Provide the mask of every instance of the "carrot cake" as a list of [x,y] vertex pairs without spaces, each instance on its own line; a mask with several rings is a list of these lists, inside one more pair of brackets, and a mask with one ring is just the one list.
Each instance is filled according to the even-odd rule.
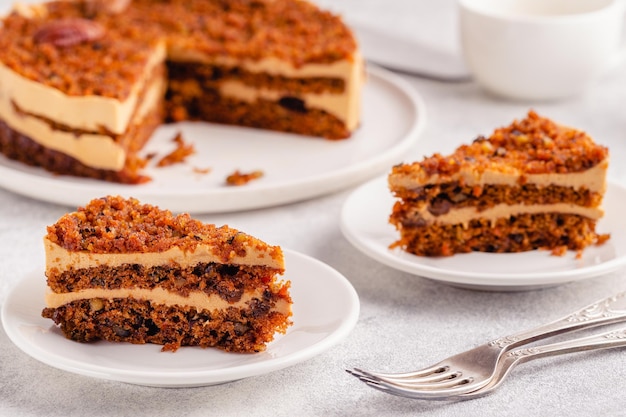
[[139,183],[149,180],[140,173],[145,161],[139,153],[158,125],[166,121],[199,120],[283,131],[332,139],[346,139],[359,126],[361,89],[364,76],[363,62],[354,36],[339,17],[301,0],[163,0],[75,0],[16,6],[0,23],[0,151],[8,157],[58,173],[128,183]]
[[291,323],[291,301],[288,282],[276,278],[285,271],[281,247],[269,245],[254,237],[228,227],[201,223],[186,214],[174,215],[155,206],[143,205],[136,200],[110,196],[91,201],[88,205],[62,217],[48,229],[44,238],[48,290],[42,315],[58,324],[67,338],[80,342],[103,341],[162,344],[164,350],[174,351],[181,346],[214,347],[232,352],[258,352],[264,350],[276,333],[284,333]]
[[463,145],[447,156],[436,154],[421,161],[394,166],[388,178],[390,190],[397,198],[389,221],[399,230],[400,238],[394,245],[416,255],[431,256],[443,256],[472,251],[497,252],[517,252],[545,248],[563,254],[567,249],[580,250],[591,244],[600,243],[608,239],[608,235],[598,235],[595,230],[596,223],[603,215],[601,204],[605,192],[609,153],[606,147],[596,144],[589,135],[582,131],[561,125],[530,111],[525,119],[514,121],[511,125],[498,129],[488,138],[481,136],[468,145]]

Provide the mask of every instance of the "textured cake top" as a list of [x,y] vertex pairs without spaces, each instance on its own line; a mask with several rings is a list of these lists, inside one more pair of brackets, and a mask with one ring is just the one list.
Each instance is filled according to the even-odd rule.
[[595,143],[585,132],[560,125],[531,111],[524,120],[515,120],[511,125],[497,129],[487,138],[480,136],[470,144],[459,146],[452,155],[444,156],[437,154],[425,158],[420,162],[399,165],[392,168],[391,178],[410,177],[417,182],[427,182],[429,177],[451,177],[460,172],[470,170],[477,173],[489,171],[522,176],[536,174],[560,174],[582,172],[594,167],[608,158],[608,149]]
[[226,226],[219,227],[193,219],[187,214],[173,215],[170,211],[162,210],[155,206],[140,203],[135,199],[126,199],[116,196],[110,196],[93,200],[89,204],[61,217],[55,224],[48,227],[47,239],[70,252],[87,252],[97,254],[113,254],[163,252],[176,247],[184,252],[192,252],[200,245],[209,246],[213,254],[225,263],[231,262],[234,258],[259,257],[271,259],[272,266],[284,264],[281,247],[269,245],[256,238]]
[[[357,48],[353,35],[338,17],[307,2],[298,0],[137,0],[124,2],[104,0],[51,1],[35,8],[21,7],[4,18],[0,27],[0,62],[23,76],[71,95],[91,94],[124,98],[140,76],[156,45],[164,43],[178,51],[190,51],[190,56],[212,56],[255,61],[270,57],[290,62],[295,68],[310,63],[329,63],[344,59],[351,59]],[[129,3],[120,10],[110,5]]]
[[128,25],[118,25],[112,30],[119,16],[103,13],[91,19],[86,19],[84,11],[79,2],[51,2],[37,14],[27,15],[14,11],[3,20],[0,32],[0,63],[26,78],[57,89],[69,95],[96,95],[123,99],[128,96],[133,85],[139,81],[159,42],[157,37],[147,35],[140,27]]
[[146,26],[157,22],[170,41],[201,52],[255,60],[267,57],[275,57],[293,63],[296,67],[306,63],[329,63],[351,57],[356,49],[356,42],[351,32],[343,23],[339,17],[304,0],[173,0],[157,2],[153,0],[134,0],[129,10],[138,11],[137,19],[142,19]]

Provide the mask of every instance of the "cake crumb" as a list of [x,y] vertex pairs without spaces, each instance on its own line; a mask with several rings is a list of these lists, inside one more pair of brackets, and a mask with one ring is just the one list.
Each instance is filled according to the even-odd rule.
[[212,169],[208,167],[204,168],[197,167],[193,167],[192,169],[194,173],[201,174],[206,174],[210,173]]
[[253,180],[261,178],[265,174],[259,170],[253,171],[249,173],[243,173],[237,170],[235,172],[227,176],[226,180],[226,184],[230,186],[239,186],[244,185],[248,183]]
[[597,246],[602,245],[608,241],[610,239],[611,235],[610,233],[605,233],[607,234],[598,234],[596,244]]
[[170,166],[171,165],[184,162],[186,158],[196,152],[193,144],[189,144],[185,142],[180,132],[178,132],[172,141],[176,143],[177,147],[173,151],[166,155],[158,161],[157,166],[160,167]]
[[558,246],[551,249],[551,254],[554,256],[563,256],[567,253],[568,247],[565,245],[560,245],[562,246]]

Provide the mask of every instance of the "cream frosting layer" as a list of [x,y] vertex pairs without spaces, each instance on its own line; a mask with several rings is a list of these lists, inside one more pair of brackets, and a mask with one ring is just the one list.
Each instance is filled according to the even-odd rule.
[[469,186],[500,185],[515,186],[519,185],[520,176],[524,175],[526,184],[534,184],[540,186],[548,186],[552,185],[565,187],[580,188],[586,188],[591,191],[603,193],[606,189],[606,174],[609,162],[608,158],[586,171],[561,174],[556,173],[544,174],[523,174],[517,170],[512,168],[506,172],[487,170],[483,174],[467,168],[462,168],[458,173],[449,176],[435,175],[429,176],[423,171],[418,171],[409,175],[390,175],[389,182],[392,188],[403,188],[410,189],[428,185],[461,181]]
[[[78,300],[99,298],[101,299],[132,298],[140,300],[147,300],[154,304],[170,306],[185,306],[192,307],[198,310],[206,310],[211,311],[225,309],[231,307],[244,308],[250,300],[263,298],[263,290],[258,290],[244,293],[239,301],[231,303],[214,294],[208,295],[201,291],[190,292],[189,296],[184,296],[167,291],[161,288],[147,289],[132,288],[128,289],[86,289],[74,292],[64,293],[56,293],[49,291],[45,296],[46,307],[57,308],[65,304]],[[291,314],[291,304],[280,298],[271,310],[287,315]]]
[[480,211],[473,207],[466,207],[450,210],[448,213],[437,216],[432,215],[427,209],[426,204],[422,209],[418,211],[419,217],[428,223],[451,224],[463,224],[466,228],[470,221],[476,219],[485,219],[494,222],[499,219],[523,214],[556,213],[573,214],[597,220],[603,216],[604,212],[602,208],[598,207],[585,207],[577,205],[565,203],[556,203],[558,204],[538,205],[532,205],[520,204],[512,205],[500,204],[490,208]]
[[71,132],[53,129],[50,124],[37,117],[18,113],[10,102],[0,95],[0,118],[12,129],[28,137],[37,143],[50,149],[61,152],[74,158],[86,165],[94,168],[119,170],[123,167],[126,156],[125,152],[110,136],[92,133],[84,133],[77,135]]
[[[194,251],[183,251],[179,248],[175,247],[163,252],[108,254],[81,252],[71,252],[44,237],[44,245],[47,269],[55,268],[62,272],[71,268],[76,269],[104,266],[116,267],[126,264],[140,264],[148,267],[166,265],[176,265],[182,267],[192,266],[200,262],[208,263],[212,262],[224,264],[223,260],[214,254],[212,245],[199,244]],[[252,247],[248,247],[245,256],[241,256],[231,253],[227,264],[251,266],[263,266],[283,270],[284,266],[283,259],[273,259],[270,253],[259,251]]]
[[156,47],[150,60],[146,65],[143,75],[132,88],[129,96],[121,100],[113,98],[94,95],[82,96],[70,96],[54,88],[29,79],[21,75],[0,63],[0,86],[3,101],[12,101],[24,112],[34,114],[44,118],[74,129],[97,132],[101,127],[115,134],[121,134],[126,131],[140,99],[139,95],[151,77],[157,65],[161,65],[165,58],[165,46]]
[[[78,134],[71,132],[54,129],[50,124],[38,117],[20,113],[16,110],[9,97],[0,92],[0,116],[8,126],[33,140],[37,143],[50,149],[61,152],[74,158],[89,167],[119,171],[125,166],[126,152],[111,136],[94,133],[84,133]],[[135,114],[133,123],[140,123],[148,113],[156,109],[160,102],[164,91],[164,80],[156,79],[148,89]]]
[[[294,95],[305,103],[305,108],[314,108],[323,110],[330,114],[334,115],[345,123],[348,130],[353,130],[358,126],[359,116],[351,111],[355,111],[347,103],[352,98],[345,94],[322,93],[320,94],[307,93]],[[283,97],[290,94],[289,92],[267,89],[260,89],[247,86],[241,82],[230,80],[222,83],[219,89],[220,95],[251,103],[255,102],[260,99],[271,101],[277,101]]]
[[184,47],[180,47],[175,44],[171,44],[168,48],[167,54],[169,60],[176,62],[186,62],[199,63],[227,67],[240,68],[252,73],[266,73],[266,74],[283,76],[291,78],[304,77],[321,77],[347,79],[352,74],[353,68],[363,66],[362,57],[359,51],[356,51],[350,59],[339,60],[330,64],[310,63],[304,64],[297,67],[287,61],[274,57],[269,57],[257,60],[244,59],[244,60],[222,55],[209,55],[202,52],[188,49]]

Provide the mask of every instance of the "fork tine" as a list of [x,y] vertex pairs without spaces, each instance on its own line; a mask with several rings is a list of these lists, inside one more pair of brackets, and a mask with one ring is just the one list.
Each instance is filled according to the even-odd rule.
[[387,377],[377,373],[368,372],[369,375],[390,383],[413,385],[418,385],[438,384],[447,382],[457,380],[462,376],[462,372],[458,371],[453,371],[449,368],[444,371],[418,378],[406,377],[397,378],[391,377]]
[[458,394],[463,392],[460,392],[452,388],[440,391],[418,391],[411,389],[401,387],[394,385],[390,385],[380,381],[363,380],[364,383],[369,386],[385,393],[397,396],[415,399],[436,400],[457,400],[466,399]]
[[352,368],[354,369],[346,369],[346,372],[358,378],[366,375],[365,371],[360,370],[362,369],[356,368]]
[[[453,386],[462,383],[461,378],[463,372],[457,371],[453,371],[449,368],[442,368],[443,371],[417,378],[412,377],[413,373],[408,373],[404,376],[399,378],[387,377],[391,374],[383,374],[357,369],[356,372],[350,372],[356,377],[365,376],[371,379],[379,380],[391,384],[396,384],[411,387],[427,387],[432,386],[435,388],[446,386]],[[471,382],[470,380],[466,378],[467,381]]]
[[473,378],[461,378],[460,372],[451,375],[451,377],[443,380],[436,380],[431,382],[419,381],[406,381],[408,382],[379,379],[388,384],[413,389],[434,390],[445,389],[464,385],[473,382]]
[[363,371],[359,369],[356,369],[357,371],[382,378],[391,379],[412,379],[416,378],[429,377],[433,375],[440,374],[449,371],[449,367],[439,364],[437,364],[426,368],[414,371],[401,373],[383,373],[379,372]]
[[411,389],[428,390],[441,390],[448,389],[467,384],[473,382],[473,378],[461,378],[461,372],[446,372],[431,378],[422,378],[419,380],[413,380],[399,379],[397,380],[382,378],[375,374],[361,370],[360,369],[359,372],[349,372],[364,382],[374,383],[383,386],[391,386]]
[[370,387],[383,392],[389,394],[400,396],[406,396],[395,391],[392,387],[385,385],[381,385],[375,381],[371,381],[363,380],[364,383]]

